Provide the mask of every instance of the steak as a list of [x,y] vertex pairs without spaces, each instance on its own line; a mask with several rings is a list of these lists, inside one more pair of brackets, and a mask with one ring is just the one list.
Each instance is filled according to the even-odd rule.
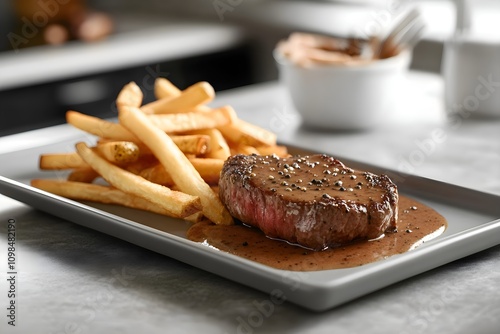
[[267,237],[279,239],[311,249],[318,250],[334,247],[360,239],[375,239],[387,232],[397,231],[398,197],[397,187],[387,175],[378,175],[365,171],[355,170],[344,165],[341,161],[326,155],[297,156],[281,158],[275,155],[266,156],[252,155],[235,155],[226,160],[222,169],[219,184],[219,196],[233,217],[248,225],[259,228]]

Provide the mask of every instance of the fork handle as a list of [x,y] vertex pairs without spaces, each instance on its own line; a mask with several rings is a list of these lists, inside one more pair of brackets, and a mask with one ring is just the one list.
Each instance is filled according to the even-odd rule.
[[469,31],[471,26],[470,9],[468,0],[455,0],[456,8],[456,22],[455,33],[460,34],[462,34]]

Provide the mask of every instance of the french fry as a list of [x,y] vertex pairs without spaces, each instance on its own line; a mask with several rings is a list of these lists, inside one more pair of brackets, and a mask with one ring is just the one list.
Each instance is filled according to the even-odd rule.
[[288,150],[286,146],[280,145],[272,145],[270,146],[262,146],[256,147],[257,150],[259,154],[264,156],[266,155],[270,155],[275,154],[280,157],[285,157],[289,156]]
[[233,123],[238,119],[233,108],[229,106],[225,106],[206,112],[191,112],[171,114],[153,115],[149,115],[147,116],[154,125],[165,132],[174,134],[188,131],[211,128],[222,126]]
[[[210,127],[215,124],[226,124],[233,121],[236,117],[233,109],[229,107],[223,107],[206,114],[199,118],[196,112],[180,114],[160,115],[151,115],[155,122],[162,126],[165,131],[169,130],[173,132],[177,129],[181,129],[176,132],[182,132],[195,129]],[[141,141],[138,138],[120,124],[111,122],[87,115],[74,111],[68,111],[66,114],[67,122],[82,130],[108,140],[127,141],[138,143]],[[176,143],[180,143],[182,149],[190,148],[184,153],[204,154],[202,152],[209,148],[204,146],[205,138],[201,137],[183,138],[178,138],[178,135],[173,138]],[[196,145],[190,147],[188,145]]]
[[138,138],[129,131],[119,124],[111,122],[92,116],[87,115],[74,111],[68,111],[66,114],[66,119],[68,123],[79,129],[102,138],[107,138],[115,140],[120,140],[138,142]]
[[89,166],[86,167],[84,167],[75,169],[74,168],[68,176],[66,180],[70,181],[88,183],[92,183],[95,179],[99,177],[99,174],[95,171]]
[[[220,108],[214,109],[209,112],[191,112],[174,114],[152,115],[148,116],[159,128],[166,132],[172,133],[176,133],[216,127],[226,125],[236,121],[237,117],[233,108],[229,106],[225,106]],[[67,122],[82,130],[100,137],[110,139],[137,142],[141,142],[138,138],[120,124],[111,122],[92,116],[85,115],[75,111],[68,111],[66,114]]]
[[184,90],[180,95],[174,96],[170,96],[154,101],[142,106],[141,109],[145,114],[156,114],[175,113],[192,111],[194,109],[198,106],[208,103],[214,98],[215,94],[213,87],[208,82],[199,82]]
[[219,187],[217,186],[211,186],[212,191],[218,195],[219,193]]
[[[76,143],[76,150],[83,160],[97,172],[112,186],[123,191],[145,199],[158,205],[171,213],[170,215],[175,217],[182,218],[189,216],[200,210],[200,198],[181,192],[173,191],[166,187],[156,184],[150,182],[141,177],[120,168],[112,164],[94,152],[83,142]],[[173,147],[178,147],[172,143]]]
[[210,143],[210,148],[203,157],[212,158],[216,159],[225,160],[231,155],[230,149],[225,139],[222,135],[220,131],[214,128],[210,129],[206,129],[198,130],[191,133],[193,133],[201,135],[205,135],[209,137]]
[[[158,77],[155,81],[154,90],[156,99],[171,98],[176,97],[181,95],[182,91],[174,85],[168,80],[166,78]],[[194,108],[195,111],[210,111],[211,108],[205,105],[199,105]]]
[[77,153],[73,151],[73,153],[47,154],[40,155],[39,160],[39,168],[42,170],[61,170],[68,169],[87,168],[89,167]]
[[224,164],[224,160],[219,159],[205,158],[195,158],[193,159],[189,159],[195,169],[199,172],[201,176],[205,181],[207,183],[211,185],[217,185],[220,177],[220,173]]
[[240,154],[248,155],[255,154],[259,154],[259,152],[256,148],[252,146],[246,145],[240,144],[242,145],[238,145],[235,147],[231,148],[231,152],[233,155]]
[[174,186],[175,184],[172,178],[169,173],[165,170],[164,166],[159,163],[151,167],[140,170],[139,175],[149,181],[155,183],[170,187]]
[[[120,164],[134,162],[139,158],[139,147],[135,143],[129,142],[104,141],[97,144],[96,149],[104,158],[111,162]],[[55,170],[74,169],[89,168],[88,164],[82,159],[78,153],[74,152],[70,153],[48,154],[40,154],[39,163],[39,168],[42,170]]]
[[[202,155],[210,151],[210,138],[208,135],[196,134],[191,135],[172,135],[171,138],[179,148],[186,154]],[[140,155],[145,155],[152,154],[151,150],[145,145],[136,141],[135,145],[139,148]],[[98,145],[101,144],[116,141],[111,139],[103,138],[98,139]]]
[[[61,196],[75,200],[82,201],[89,201],[107,204],[113,204],[156,213],[169,216],[172,216],[172,212],[162,207],[145,199],[109,186],[69,181],[65,181],[42,179],[35,179],[30,182],[32,186],[45,191]],[[186,220],[193,221],[197,221],[201,220],[200,211],[187,217]]]
[[271,146],[276,145],[276,135],[269,131],[260,127],[247,122],[240,119],[237,119],[232,123],[217,127],[226,139],[235,145],[235,146],[240,144],[252,146],[256,147],[261,146]]
[[134,174],[138,175],[144,170],[152,167],[158,164],[159,162],[157,158],[151,153],[150,155],[145,155],[140,157],[137,161],[121,166],[124,169]]
[[110,142],[99,143],[96,147],[97,152],[107,160],[114,163],[120,164],[134,162],[139,158],[140,152],[138,145],[132,142],[124,141],[108,141]]
[[252,154],[265,155],[270,155],[274,154],[280,157],[285,157],[289,156],[288,151],[286,146],[279,145],[263,146],[254,147],[254,146],[240,144],[235,146],[231,147],[231,154],[243,154],[248,155]]
[[220,200],[205,181],[201,177],[199,173],[166,133],[158,128],[140,109],[131,107],[123,107],[119,109],[119,121],[149,147],[171,176],[175,183],[181,191],[194,196],[198,196],[201,202],[203,214],[214,223],[219,224],[232,224],[233,220],[231,216]]
[[134,82],[130,82],[122,88],[117,97],[116,104],[119,108],[119,106],[127,105],[136,107],[140,107],[142,103],[143,98],[143,94],[139,86]]
[[197,134],[199,135],[186,135],[170,136],[174,142],[183,153],[187,154],[202,155],[207,153],[211,151],[211,143],[209,135]]
[[170,98],[175,97],[181,95],[181,90],[180,90],[173,84],[167,79],[162,77],[159,77],[155,79],[154,88],[154,93],[157,100],[165,98]]
[[[224,161],[219,159],[199,158],[189,159],[193,166],[199,173],[203,180],[210,185],[215,185],[219,182],[220,174]],[[156,165],[145,169],[140,172],[139,175],[152,182],[168,186],[172,186],[174,182],[172,178],[168,172],[167,172],[162,164],[158,164]]]

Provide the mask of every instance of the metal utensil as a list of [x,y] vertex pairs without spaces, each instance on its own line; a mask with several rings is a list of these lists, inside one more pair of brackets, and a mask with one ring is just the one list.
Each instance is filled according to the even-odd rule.
[[374,58],[381,58],[381,59],[390,57],[404,49],[411,49],[418,43],[424,31],[425,25],[421,18],[418,9],[413,9],[405,15],[392,29],[388,35],[382,40],[380,42],[374,52]]

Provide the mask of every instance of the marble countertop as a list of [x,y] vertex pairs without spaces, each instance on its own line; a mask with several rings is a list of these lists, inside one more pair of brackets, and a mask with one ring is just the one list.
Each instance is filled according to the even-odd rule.
[[[0,315],[0,332],[8,333],[259,333],[496,333],[499,327],[500,301],[500,245],[421,274],[325,312],[315,313],[289,303],[276,305],[271,312],[258,316],[260,303],[270,297],[265,294],[169,258],[33,209],[24,204],[0,195]],[[214,104],[232,104],[241,117],[275,131],[284,144],[293,144],[435,179],[500,195],[500,120],[458,119],[451,120],[446,117],[442,103],[442,82],[440,76],[413,72],[408,77],[408,83],[401,98],[400,112],[383,128],[364,132],[318,132],[303,128],[284,90],[275,82],[246,87],[220,93]],[[9,219],[16,219],[18,271],[16,328],[7,324],[8,290],[6,225]],[[39,145],[71,136],[72,130],[65,126],[0,138],[0,148],[5,152],[37,144],[32,138],[44,138]],[[16,161],[1,161],[1,164],[14,164]],[[442,133],[437,141],[436,131]]]

